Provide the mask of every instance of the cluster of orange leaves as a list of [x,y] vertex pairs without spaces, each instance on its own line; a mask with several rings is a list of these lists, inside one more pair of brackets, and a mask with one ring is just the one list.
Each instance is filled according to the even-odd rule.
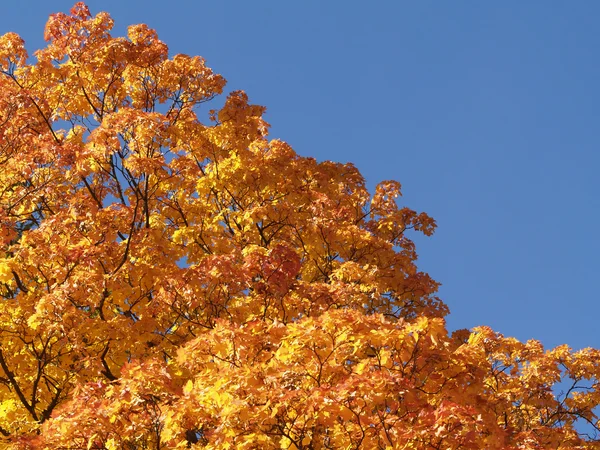
[[405,232],[412,229],[430,236],[436,224],[428,215],[398,206],[399,183],[381,182],[372,196],[356,167],[300,157],[285,142],[268,139],[263,107],[249,104],[245,92],[231,92],[218,109],[205,111],[203,104],[222,93],[225,83],[201,58],[170,54],[155,32],[142,24],[129,27],[127,37],[111,37],[112,19],[105,12],[95,16],[80,2],[67,14],[51,15],[46,28],[47,48],[37,51],[32,64],[20,36],[8,32],[0,41],[0,449],[165,449],[169,448],[245,449],[584,449],[600,448],[596,438],[600,353],[591,349],[574,352],[565,346],[547,351],[536,341],[521,343],[484,327],[448,333],[445,327],[446,306],[435,295],[438,284],[416,268],[415,246]]

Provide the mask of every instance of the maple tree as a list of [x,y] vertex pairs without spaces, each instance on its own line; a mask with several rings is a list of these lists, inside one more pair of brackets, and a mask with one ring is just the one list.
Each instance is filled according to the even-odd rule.
[[226,81],[206,66],[202,57],[169,56],[167,46],[145,25],[130,26],[126,37],[111,37],[112,20],[106,12],[92,16],[84,3],[77,3],[69,14],[52,14],[45,29],[47,47],[35,53],[36,63],[30,62],[21,37],[11,32],[0,38],[0,415],[1,448],[164,449],[168,448],[413,449],[599,449],[598,428],[600,353],[592,348],[574,352],[565,346],[546,351],[538,341],[522,343],[484,327],[447,333],[444,320],[448,307],[435,295],[438,284],[416,268],[416,248],[406,233],[409,229],[431,235],[436,223],[428,215],[398,206],[399,183],[382,181],[371,196],[356,167],[298,156],[285,142],[268,139],[263,107],[249,104],[245,92],[231,92],[217,111],[200,106],[222,93]]

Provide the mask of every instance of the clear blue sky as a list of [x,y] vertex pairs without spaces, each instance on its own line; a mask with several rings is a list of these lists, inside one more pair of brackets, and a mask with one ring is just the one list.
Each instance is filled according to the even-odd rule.
[[[245,89],[253,102],[267,106],[273,136],[287,140],[300,154],[356,164],[372,186],[382,179],[396,179],[404,185],[404,204],[434,215],[440,227],[431,239],[419,240],[421,268],[443,283],[440,294],[452,311],[447,323],[451,329],[485,324],[519,339],[539,338],[547,347],[567,343],[574,347],[599,346],[600,216],[600,60],[599,1],[458,2],[348,1],[190,1],[89,0],[92,13],[108,10],[116,21],[115,34],[122,34],[128,24],[144,22],[155,28],[172,52],[204,55],[209,65],[229,80],[228,89]],[[59,0],[29,0],[2,4],[0,32],[15,31],[25,38],[30,52],[43,45],[43,28],[49,13],[68,10],[74,2]]]

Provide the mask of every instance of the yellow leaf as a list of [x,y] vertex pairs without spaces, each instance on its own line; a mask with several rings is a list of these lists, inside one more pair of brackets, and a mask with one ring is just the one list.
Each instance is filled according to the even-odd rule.
[[185,395],[189,395],[190,393],[193,389],[193,382],[192,380],[188,380],[183,389],[183,391]]
[[7,263],[3,261],[4,262],[0,262],[0,282],[4,283],[8,283],[13,278],[12,271],[8,264]]

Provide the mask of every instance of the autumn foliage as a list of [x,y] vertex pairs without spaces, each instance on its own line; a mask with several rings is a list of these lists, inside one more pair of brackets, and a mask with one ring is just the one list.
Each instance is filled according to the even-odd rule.
[[600,353],[592,349],[573,352],[567,346],[545,351],[538,341],[522,343],[484,327],[448,333],[445,326],[446,305],[435,296],[437,283],[417,269],[415,247],[406,231],[432,234],[436,223],[428,215],[398,206],[399,183],[381,182],[371,195],[356,167],[298,156],[285,142],[268,139],[263,107],[249,104],[246,94],[240,91],[215,99],[213,109],[204,104],[222,94],[226,81],[206,66],[203,58],[168,54],[167,46],[146,25],[129,26],[127,37],[111,37],[112,18],[104,12],[94,16],[79,2],[69,14],[51,15],[44,34],[49,45],[29,59],[20,36],[8,32],[0,41],[0,448],[23,449],[230,449],[600,449],[596,436]]

